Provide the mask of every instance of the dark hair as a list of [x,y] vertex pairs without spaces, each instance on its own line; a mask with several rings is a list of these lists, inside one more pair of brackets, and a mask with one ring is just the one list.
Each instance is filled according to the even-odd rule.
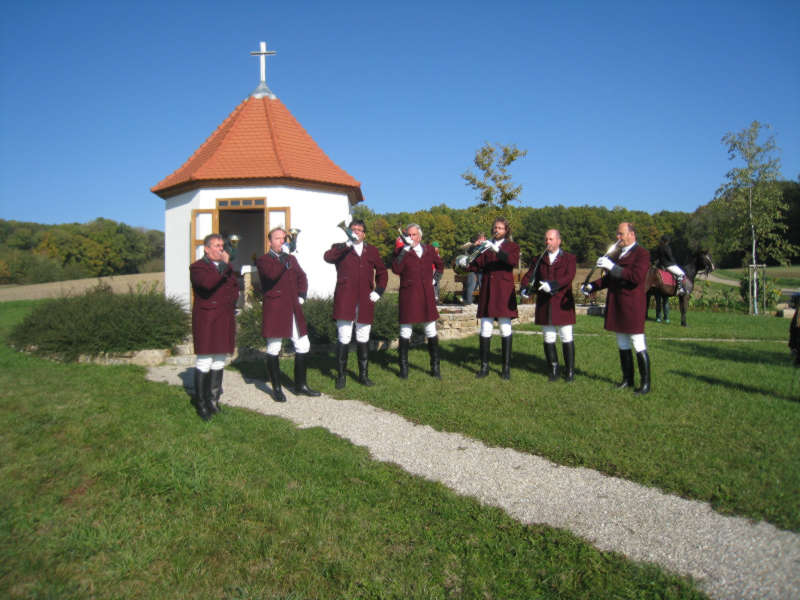
[[367,227],[363,220],[359,219],[353,219],[350,224],[349,226],[352,230],[353,225],[359,225],[362,227],[365,234],[367,233]]

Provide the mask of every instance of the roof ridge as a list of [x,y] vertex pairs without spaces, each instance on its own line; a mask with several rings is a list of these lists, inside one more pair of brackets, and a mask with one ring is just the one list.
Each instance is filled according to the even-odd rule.
[[281,172],[284,176],[288,176],[284,161],[281,155],[282,153],[281,149],[278,143],[275,124],[272,118],[270,107],[267,103],[272,100],[268,97],[262,100],[266,119],[267,119],[270,136],[270,140],[272,144],[273,150]]

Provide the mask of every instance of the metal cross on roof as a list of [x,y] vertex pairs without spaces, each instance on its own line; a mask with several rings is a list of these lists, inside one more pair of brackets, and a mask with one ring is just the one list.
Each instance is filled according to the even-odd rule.
[[254,98],[260,98],[267,96],[274,99],[276,97],[266,85],[266,56],[278,54],[276,51],[267,51],[266,42],[264,41],[260,41],[260,51],[251,51],[249,55],[255,55],[259,56],[260,64],[260,83],[252,95]]

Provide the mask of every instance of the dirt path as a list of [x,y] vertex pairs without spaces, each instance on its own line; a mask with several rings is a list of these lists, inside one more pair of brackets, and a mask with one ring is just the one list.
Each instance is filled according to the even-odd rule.
[[155,284],[159,290],[164,290],[164,272],[159,273],[150,273],[72,280],[21,286],[10,286],[0,287],[0,302],[18,300],[32,300],[80,294],[102,283],[109,285],[116,292],[126,292],[130,289],[136,289],[140,286],[148,287]]

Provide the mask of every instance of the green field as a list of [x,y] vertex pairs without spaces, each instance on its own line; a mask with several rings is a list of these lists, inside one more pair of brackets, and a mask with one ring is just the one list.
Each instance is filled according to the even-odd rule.
[[[688,581],[594,548],[562,530],[520,524],[499,511],[369,458],[367,452],[321,429],[299,429],[281,420],[230,407],[206,425],[191,412],[184,389],[145,381],[143,368],[64,364],[19,354],[0,344],[0,410],[3,489],[0,595],[11,598],[634,598],[702,598]],[[540,335],[515,334],[511,382],[498,378],[499,343],[494,339],[492,374],[476,381],[477,338],[442,343],[443,385],[426,376],[427,353],[423,347],[411,350],[411,377],[406,383],[396,378],[395,351],[377,352],[369,375],[379,385],[371,391],[351,382],[340,392],[333,389],[333,359],[321,355],[309,373],[309,383],[331,395],[364,400],[440,430],[461,432],[490,444],[537,453],[562,464],[586,466],[710,503],[721,512],[765,519],[783,528],[799,531],[800,464],[798,372],[789,366],[786,339],[788,320],[731,314],[692,312],[689,328],[647,322],[655,391],[642,399],[612,388],[620,374],[613,337],[603,331],[600,317],[581,317],[576,327],[577,379],[574,384],[547,383]],[[30,310],[31,302],[0,304],[0,336]],[[261,364],[241,367],[258,377]]]

